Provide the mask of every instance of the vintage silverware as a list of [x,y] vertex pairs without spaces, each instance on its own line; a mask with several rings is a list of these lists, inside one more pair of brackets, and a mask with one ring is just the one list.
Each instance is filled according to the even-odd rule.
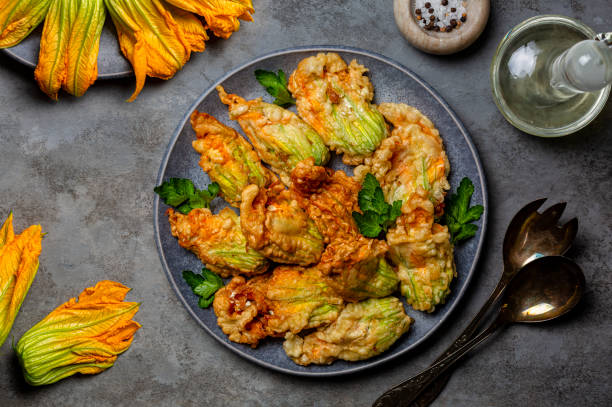
[[469,351],[486,339],[499,328],[511,323],[531,323],[547,321],[558,317],[570,311],[579,301],[584,290],[585,282],[584,276],[579,266],[572,261],[562,256],[545,256],[530,262],[521,269],[510,282],[503,298],[503,303],[496,318],[485,330],[449,355],[426,370],[384,393],[372,406],[377,407],[388,407],[409,406],[418,396],[424,387],[432,382]]
[[[523,207],[512,219],[506,232],[503,244],[503,252],[504,270],[499,282],[486,302],[464,331],[434,363],[438,362],[462,346],[472,338],[482,320],[492,306],[499,298],[511,279],[521,267],[540,256],[562,255],[569,249],[576,235],[578,227],[578,220],[574,218],[559,228],[557,223],[566,207],[566,203],[556,203],[541,214],[537,211],[547,199],[543,198],[532,202]],[[439,394],[447,383],[451,373],[450,370],[426,388],[415,401],[414,406],[423,407],[429,405]]]

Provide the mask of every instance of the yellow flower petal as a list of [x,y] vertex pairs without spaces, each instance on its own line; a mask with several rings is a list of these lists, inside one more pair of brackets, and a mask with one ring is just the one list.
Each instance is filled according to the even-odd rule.
[[0,48],[5,48],[14,46],[20,43],[33,29],[37,27],[44,18],[52,0],[0,0]]
[[97,64],[100,37],[105,18],[105,11],[102,0],[53,0],[46,19],[41,39],[39,59],[35,73],[35,77],[41,89],[53,99],[57,100],[59,90],[62,86],[66,91],[76,96],[82,96],[95,81],[98,73]]
[[14,239],[14,231],[12,222],[13,220],[13,213],[11,212],[1,228],[0,229],[0,248]]
[[[124,55],[132,64],[136,78],[136,90],[128,101],[134,101],[144,86],[146,75],[169,80],[189,59],[192,48],[193,37],[192,33],[186,36],[183,31],[186,24],[179,24],[172,14],[160,0],[103,0],[112,18],[117,31],[120,47]],[[186,17],[180,17],[180,21],[185,21]],[[188,25],[193,28],[193,21]]]
[[122,302],[129,289],[121,284],[110,281],[101,281],[96,286],[85,289],[77,299],[73,298],[56,309],[22,336],[15,349],[21,364],[26,381],[32,385],[42,385],[52,383],[76,373],[89,374],[100,373],[113,365],[118,355],[128,349],[132,342],[134,334],[141,326],[131,319],[138,310],[140,304],[132,302]]
[[17,314],[35,276],[38,268],[38,259],[41,249],[42,234],[40,224],[31,226],[0,249],[0,345],[2,345],[9,333]]
[[200,15],[204,17],[207,23],[207,28],[211,29],[215,35],[226,39],[230,37],[233,32],[238,31],[240,24],[239,19],[247,21],[253,21],[251,14],[255,12],[251,0],[165,0],[169,3],[175,6]]
[[165,4],[168,10],[179,26],[192,51],[201,52],[205,50],[205,41],[209,39],[205,28],[199,18],[192,14],[169,4]]

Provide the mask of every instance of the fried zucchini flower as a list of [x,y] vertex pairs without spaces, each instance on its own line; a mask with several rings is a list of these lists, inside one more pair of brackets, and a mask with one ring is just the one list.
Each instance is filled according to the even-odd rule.
[[50,98],[57,100],[60,88],[75,96],[82,96],[97,78],[98,72],[97,63],[100,37],[106,16],[103,0],[53,0],[51,4],[46,17],[41,39],[38,64],[35,71],[35,78],[39,86]]
[[78,301],[74,298],[60,306],[24,334],[15,347],[16,352],[26,381],[33,386],[50,384],[77,373],[86,374],[97,374],[113,366],[118,355],[126,351],[132,343],[134,333],[142,326],[131,319],[138,310],[140,304],[133,302],[123,302],[124,298],[130,289],[118,283],[110,281],[101,281],[94,287],[87,288],[80,294]]
[[355,179],[360,180],[370,171],[378,180],[389,203],[399,200],[407,201],[418,188],[423,187],[436,208],[437,215],[441,212],[446,192],[450,187],[447,177],[450,170],[450,165],[439,132],[428,118],[415,108],[404,104],[382,103],[378,109],[394,127],[390,137],[384,140],[373,156],[366,159],[364,164],[355,168]]
[[41,252],[42,233],[40,225],[31,225],[19,235],[15,236],[12,223],[13,217],[12,212],[0,229],[0,346],[4,343],[10,331],[24,299],[37,272],[39,263],[38,259]]
[[353,165],[361,163],[365,157],[371,155],[387,135],[387,127],[383,117],[371,102],[373,97],[373,86],[366,75],[367,69],[353,60],[348,66],[337,53],[320,54],[302,60],[289,79],[288,88],[295,99],[300,116],[320,134],[327,146],[338,153],[344,153],[343,160],[346,164]]
[[386,242],[380,240],[367,238],[360,236],[346,237],[332,241],[326,248],[322,256],[321,261],[316,267],[325,275],[329,276],[332,287],[347,301],[357,301],[372,297],[382,297],[390,295],[396,288],[399,281],[393,269],[385,260],[385,255],[389,248]]
[[290,190],[286,190],[281,182],[273,183],[269,188],[260,188],[256,185],[250,185],[243,190],[240,219],[242,230],[247,239],[249,247],[255,249],[271,260],[280,263],[296,264],[304,266],[316,263],[320,260],[324,247],[323,238],[316,226],[298,202]]
[[5,48],[12,47],[18,44],[32,32],[42,21],[45,17],[52,0],[0,0],[0,49]]
[[219,184],[222,197],[233,206],[239,207],[243,190],[248,184],[253,184],[259,187],[264,187],[276,179],[273,173],[261,164],[259,157],[250,144],[232,128],[224,125],[212,116],[195,110],[191,117],[191,123],[197,138],[192,144],[193,148],[201,155],[199,165],[209,176],[211,180]]
[[235,31],[238,31],[240,24],[239,20],[249,21],[253,21],[251,14],[255,12],[251,0],[165,0],[169,3],[180,8],[197,14],[204,17],[208,28],[217,36],[226,39],[230,37]]
[[168,5],[160,0],[104,0],[116,28],[121,50],[133,67],[136,78],[136,90],[128,101],[133,101],[142,90],[147,75],[167,80],[180,70],[189,59],[192,51],[203,51],[208,37],[204,27],[195,16],[181,11]]
[[453,278],[456,274],[453,256],[453,249],[447,227],[434,222],[434,207],[427,192],[419,187],[411,199],[404,203],[401,216],[397,219],[395,227],[387,231],[387,241],[390,247],[391,260],[398,266],[398,276],[400,280],[400,288],[407,301],[415,310],[433,312],[436,305],[443,303],[446,297],[450,292],[450,285]]
[[195,253],[200,260],[212,271],[223,277],[240,274],[253,275],[265,272],[269,264],[263,255],[247,246],[246,239],[240,228],[240,218],[229,208],[225,208],[214,216],[208,208],[197,208],[191,210],[186,216],[169,208],[167,212],[170,224],[172,236],[177,237],[180,246]]
[[338,359],[352,361],[368,359],[385,351],[405,333],[409,330],[412,319],[406,315],[400,301],[395,296],[378,299],[370,299],[362,302],[349,304],[344,308],[335,322],[308,335],[303,338],[291,333],[287,334],[283,347],[287,355],[296,363],[305,366],[311,364],[330,364]]
[[277,105],[263,102],[261,98],[249,101],[233,94],[227,94],[222,86],[218,86],[219,97],[224,104],[228,105],[230,118],[238,121],[243,130],[249,138],[262,160],[270,165],[286,185],[290,184],[289,173],[302,160],[312,157],[316,165],[324,165],[329,159],[329,152],[320,136],[307,124],[292,112]]
[[343,307],[343,301],[327,283],[326,278],[315,268],[306,269],[298,267],[281,266],[276,268],[271,275],[259,276],[247,281],[242,277],[235,277],[223,288],[216,292],[213,304],[218,324],[231,341],[249,344],[255,348],[259,341],[268,336],[283,336],[287,332],[297,333],[303,330],[328,325],[336,319]]

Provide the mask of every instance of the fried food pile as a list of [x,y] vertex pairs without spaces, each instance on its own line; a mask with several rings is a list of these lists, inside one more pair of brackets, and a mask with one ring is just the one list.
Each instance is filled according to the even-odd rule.
[[[365,69],[354,60],[348,65],[336,54],[328,52],[304,59],[290,77],[289,88],[296,100],[299,114],[257,99],[249,101],[218,86],[220,101],[228,106],[229,118],[236,121],[250,140],[251,145],[239,133],[206,113],[194,112],[190,120],[197,136],[192,147],[201,155],[200,166],[220,186],[221,196],[231,205],[240,209],[240,217],[229,207],[214,215],[209,209],[193,209],[187,216],[168,209],[171,231],[181,246],[195,253],[207,267],[223,277],[234,276],[215,296],[213,306],[220,327],[230,340],[255,347],[266,337],[285,337],[283,349],[297,365],[329,364],[336,360],[359,361],[385,352],[408,330],[412,322],[400,300],[392,295],[399,290],[414,310],[431,312],[447,298],[455,272],[453,249],[447,227],[435,222],[443,214],[450,167],[439,133],[429,119],[412,106],[393,103],[372,104],[373,90]],[[387,202],[402,201],[401,213],[383,239],[364,237],[352,215],[360,212],[361,182],[369,172],[377,179]],[[342,155],[344,163],[356,165],[353,176],[324,167],[330,158],[330,150]]]

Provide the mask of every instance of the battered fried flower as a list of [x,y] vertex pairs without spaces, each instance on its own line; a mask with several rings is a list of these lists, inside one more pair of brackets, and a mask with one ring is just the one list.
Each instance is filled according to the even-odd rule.
[[254,11],[251,0],[166,0],[167,2],[185,10],[198,14],[204,17],[207,24],[207,28],[211,29],[216,36],[228,39],[234,31],[238,31],[240,24],[239,19],[246,21],[254,21],[251,15]]
[[338,359],[350,361],[356,361],[365,359],[378,355],[386,350],[409,329],[412,319],[406,315],[400,301],[394,297],[389,297],[378,299],[371,299],[361,302],[347,305],[334,323],[302,338],[292,333],[287,334],[283,347],[288,356],[296,363],[301,365],[318,364],[329,364]]
[[275,176],[261,164],[259,157],[248,142],[232,128],[224,125],[212,116],[196,111],[191,115],[191,123],[198,139],[192,142],[193,147],[201,156],[199,163],[203,170],[208,173],[211,180],[220,184],[221,196],[233,206],[239,207],[243,190],[248,184],[253,184],[259,187],[265,186],[274,180]]
[[289,80],[288,88],[295,98],[300,116],[318,132],[329,147],[339,153],[344,153],[343,160],[346,164],[356,165],[362,162],[364,158],[372,154],[387,135],[387,127],[381,114],[371,102],[373,97],[373,86],[366,75],[367,69],[353,60],[348,67],[337,53],[321,53],[316,56],[309,57],[301,61]]
[[282,336],[287,332],[297,333],[303,330],[330,324],[337,318],[343,307],[343,301],[326,282],[325,278],[317,269],[305,269],[297,267],[277,267],[271,275],[259,276],[247,281],[242,277],[235,277],[223,288],[216,293],[213,305],[218,324],[231,341],[249,344],[256,348],[258,341],[268,336]]
[[398,281],[393,270],[384,259],[389,247],[384,241],[366,238],[360,234],[351,213],[358,209],[357,197],[361,185],[341,171],[336,171],[315,165],[311,159],[299,163],[291,174],[292,185],[290,190],[295,192],[299,205],[304,208],[325,238],[327,245],[316,267],[324,274],[329,276],[330,282],[336,291],[349,301],[355,301],[371,297],[380,297],[390,295],[397,285]]
[[222,86],[217,87],[221,101],[228,106],[231,120],[237,120],[264,162],[268,163],[286,185],[289,185],[289,173],[299,162],[309,157],[313,157],[317,165],[324,165],[329,159],[329,152],[320,136],[307,124],[292,112],[274,104],[264,103],[261,98],[249,101],[233,94],[227,94]]
[[321,261],[316,267],[329,277],[331,286],[347,301],[357,301],[372,297],[382,297],[390,295],[396,289],[399,280],[393,269],[386,261],[385,256],[388,250],[388,244],[382,240],[370,239],[360,236],[346,237],[333,240],[326,248],[322,256]]
[[388,231],[387,237],[393,262],[398,265],[398,276],[400,280],[400,288],[407,301],[415,310],[432,312],[437,304],[443,303],[446,297],[450,292],[450,284],[456,273],[453,257],[453,251],[447,227],[434,223],[434,207],[425,190],[420,186],[402,208],[403,214],[396,220],[396,226]]
[[171,228],[172,235],[177,237],[180,246],[195,253],[202,262],[212,271],[223,277],[240,274],[253,275],[265,272],[268,266],[268,261],[257,251],[247,247],[246,240],[240,228],[240,219],[230,208],[223,209],[217,215],[213,215],[209,209],[203,208],[198,208],[190,211],[188,215],[184,215],[171,209],[167,211]]
[[285,189],[282,183],[278,182],[267,188],[260,188],[256,185],[250,185],[242,192],[241,215],[241,226],[250,247],[257,250],[269,259],[281,263],[297,264],[304,266],[319,262],[324,247],[323,238],[314,223],[300,206],[291,191]]
[[355,168],[355,178],[361,180],[369,171],[379,180],[388,203],[398,200],[407,201],[418,187],[423,187],[436,207],[443,203],[446,192],[450,187],[447,178],[450,167],[439,133],[430,120],[415,108],[404,104],[383,103],[378,107],[386,119],[393,124],[394,128],[389,138],[385,139],[372,157],[366,159],[364,165]]
[[336,171],[323,167],[314,165],[314,160],[308,159],[299,163],[291,174],[291,190],[295,192],[301,207],[303,207],[325,238],[327,243],[345,236],[359,236],[359,230],[352,217],[352,212],[358,210],[357,198],[361,185],[342,171]]

